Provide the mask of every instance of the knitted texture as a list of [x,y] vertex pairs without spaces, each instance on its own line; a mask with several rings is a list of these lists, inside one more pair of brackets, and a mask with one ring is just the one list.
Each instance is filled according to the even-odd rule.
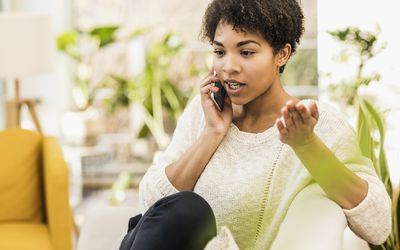
[[[307,170],[289,146],[282,143],[279,139],[279,132],[275,126],[260,133],[251,133],[240,131],[232,122],[226,135],[208,163],[193,190],[207,200],[214,212],[217,224],[218,234],[208,245],[206,249],[270,249],[276,235],[288,209],[296,194],[309,185],[315,182]],[[391,229],[391,202],[383,184],[377,177],[370,160],[362,156],[358,144],[355,132],[347,122],[345,117],[327,104],[317,102],[320,117],[314,131],[345,165],[368,182],[368,193],[365,199],[355,208],[343,211],[346,216],[349,226],[360,237],[372,243],[382,243],[388,235]],[[165,167],[177,160],[194,142],[201,134],[205,125],[204,116],[200,101],[200,96],[197,96],[187,107],[179,119],[171,143],[164,152],[157,152],[151,166],[140,183],[139,196],[142,211],[144,212],[156,201],[168,195],[178,192],[168,179],[165,172]],[[310,101],[304,100],[305,105]]]

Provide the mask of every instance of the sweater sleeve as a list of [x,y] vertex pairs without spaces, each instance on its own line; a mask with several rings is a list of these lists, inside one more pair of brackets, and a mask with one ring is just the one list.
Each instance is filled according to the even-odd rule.
[[170,143],[165,151],[157,151],[154,156],[152,163],[139,184],[139,200],[141,211],[143,213],[158,200],[164,197],[178,192],[178,191],[169,180],[165,172],[165,168],[179,158],[187,149],[192,143],[200,127],[202,116],[202,111],[200,101],[200,96],[198,95],[193,99],[185,109],[183,113],[179,118]]
[[347,121],[345,116],[334,110],[333,108],[318,104],[320,112],[320,119],[316,128],[317,132],[321,134],[327,145],[334,153],[345,165],[359,176],[368,182],[368,193],[362,202],[352,209],[343,209],[350,228],[354,233],[368,242],[377,245],[382,244],[387,238],[391,231],[391,200],[384,185],[377,175],[370,159],[363,156],[360,149],[355,131]]

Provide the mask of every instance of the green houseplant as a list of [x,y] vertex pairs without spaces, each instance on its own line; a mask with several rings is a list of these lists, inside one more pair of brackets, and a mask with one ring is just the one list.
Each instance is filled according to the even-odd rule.
[[99,82],[97,83],[91,83],[92,74],[91,65],[93,56],[112,44],[119,42],[123,42],[134,38],[148,31],[146,28],[140,28],[133,30],[125,37],[118,37],[117,32],[122,28],[119,26],[99,26],[87,31],[80,30],[76,29],[63,32],[62,34],[58,35],[56,39],[57,49],[71,58],[76,64],[74,76],[73,99],[78,109],[82,111],[87,109],[92,103],[94,99],[96,91],[101,87]]
[[400,226],[398,220],[400,211],[399,196],[399,187],[393,188],[388,166],[384,147],[385,129],[384,118],[381,114],[368,99],[360,95],[358,91],[360,86],[367,85],[374,81],[379,82],[380,74],[374,74],[364,77],[363,70],[366,63],[385,47],[385,44],[377,48],[377,33],[363,31],[355,27],[349,27],[345,29],[328,32],[333,37],[349,46],[354,50],[359,57],[359,63],[357,69],[357,73],[355,79],[345,80],[340,84],[331,86],[331,93],[335,99],[343,99],[347,105],[351,105],[356,107],[358,113],[357,122],[357,129],[358,139],[362,153],[372,161],[376,172],[379,177],[384,184],[388,193],[392,200],[392,230],[387,240],[382,245],[376,246],[371,244],[369,245],[372,250],[395,250],[400,249],[400,241],[399,234]]
[[[136,78],[129,80],[116,76],[112,76],[113,80],[120,83],[119,86],[126,86],[125,91],[126,97],[125,101],[131,102],[137,105],[142,111],[144,120],[144,125],[137,136],[140,138],[147,137],[152,134],[157,144],[158,148],[163,149],[169,144],[169,138],[168,133],[172,133],[171,128],[175,127],[176,121],[186,105],[187,102],[192,95],[192,91],[185,91],[178,87],[175,79],[174,81],[169,74],[169,68],[174,59],[176,59],[181,50],[186,45],[171,32],[167,32],[161,39],[154,42],[149,46],[146,56],[144,71]],[[169,124],[170,130],[165,128],[165,124]]]
[[374,57],[386,47],[386,44],[378,45],[379,26],[376,32],[363,31],[356,27],[349,27],[344,29],[333,31],[327,31],[331,36],[337,40],[347,45],[346,49],[342,51],[340,57],[342,62],[347,62],[353,51],[354,56],[358,57],[359,62],[357,68],[356,77],[349,79],[343,79],[340,84],[332,84],[329,86],[329,90],[333,99],[338,101],[342,101],[347,105],[353,105],[357,91],[360,86],[367,86],[373,82],[379,82],[380,78],[380,73],[375,73],[368,75],[364,75],[364,69],[367,62]]
[[[357,97],[359,105],[358,110],[358,115],[357,130],[359,142],[363,155],[370,158],[374,165],[376,171],[379,177],[385,185],[387,191],[392,200],[392,230],[386,242],[380,246],[370,245],[371,250],[395,250],[400,249],[400,241],[399,234],[400,226],[398,220],[400,210],[399,197],[399,187],[393,188],[389,173],[389,169],[384,148],[385,131],[384,120],[380,113],[374,107],[369,101],[361,97]],[[374,140],[374,136],[376,129],[379,133],[378,141]]]

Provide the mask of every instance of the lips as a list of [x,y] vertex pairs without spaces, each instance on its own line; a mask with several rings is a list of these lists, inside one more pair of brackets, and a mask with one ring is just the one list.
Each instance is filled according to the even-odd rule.
[[226,79],[224,80],[225,86],[225,88],[228,93],[228,94],[232,95],[236,95],[240,93],[241,90],[245,84],[236,80],[230,79]]
[[235,84],[244,85],[244,83],[238,81],[233,79],[224,79],[224,82],[228,84]]
[[224,81],[227,86],[225,87],[228,87],[232,89],[236,89],[241,87],[241,86],[245,85],[244,83],[231,79],[225,79]]

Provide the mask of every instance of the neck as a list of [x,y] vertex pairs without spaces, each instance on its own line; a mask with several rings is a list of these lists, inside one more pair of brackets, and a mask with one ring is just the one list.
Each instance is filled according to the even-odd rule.
[[[269,127],[273,125],[276,119],[281,116],[281,108],[285,105],[288,100],[296,100],[296,98],[292,97],[285,91],[281,85],[279,80],[272,84],[270,88],[265,92],[252,101],[242,106],[237,106],[234,118],[234,123],[238,125],[241,124],[242,127],[253,127],[251,126],[259,127],[259,124],[264,124],[265,127]],[[260,128],[261,130],[266,128]]]

